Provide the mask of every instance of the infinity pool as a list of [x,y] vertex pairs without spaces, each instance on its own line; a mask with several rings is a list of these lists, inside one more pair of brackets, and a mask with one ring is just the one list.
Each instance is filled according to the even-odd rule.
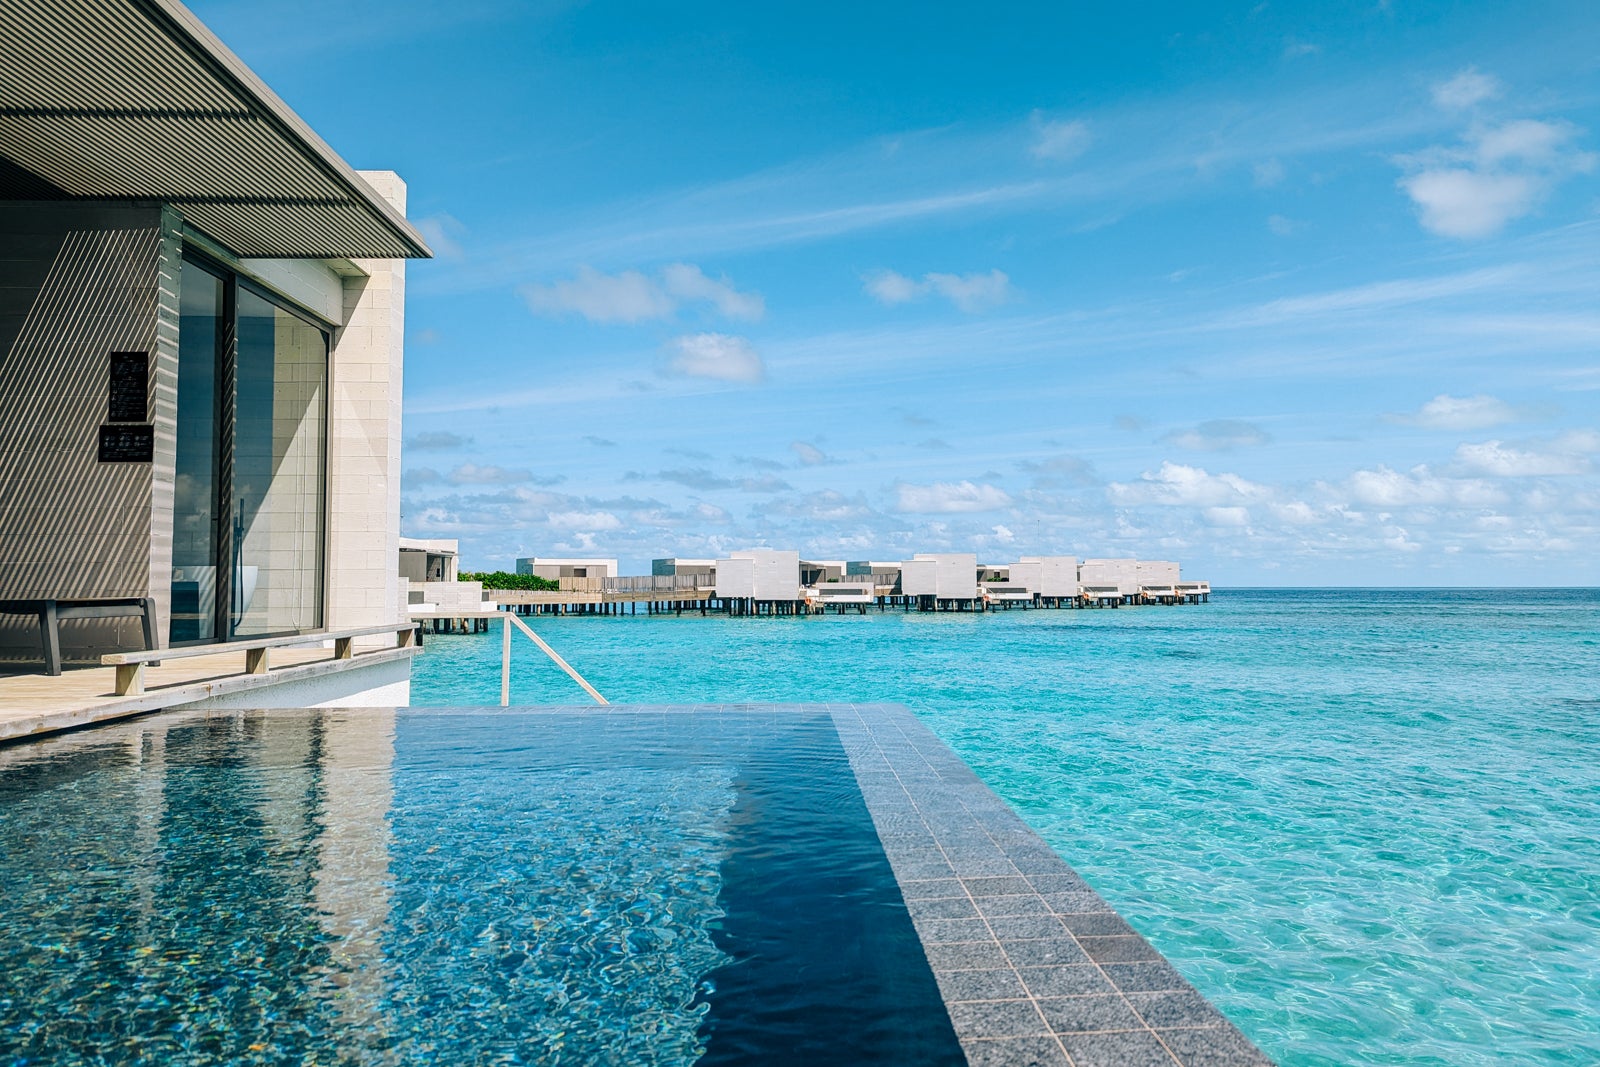
[[571,1064],[962,1063],[966,1061],[836,729],[825,710],[675,712],[320,711],[163,716],[0,752],[0,960],[0,1061],[9,1064],[126,1063]]

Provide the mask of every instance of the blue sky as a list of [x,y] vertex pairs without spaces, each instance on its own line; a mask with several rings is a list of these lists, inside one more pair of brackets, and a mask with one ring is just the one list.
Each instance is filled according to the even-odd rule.
[[460,538],[468,567],[508,567],[517,555],[615,554],[634,572],[656,555],[706,555],[765,543],[816,558],[895,559],[914,551],[965,550],[997,563],[1033,552],[1179,559],[1187,574],[1225,584],[1600,584],[1600,9],[1591,4],[1256,3],[1143,5],[1136,15],[1044,5],[489,3],[223,3],[193,9],[354,166],[397,169],[439,258],[409,267],[404,532]]

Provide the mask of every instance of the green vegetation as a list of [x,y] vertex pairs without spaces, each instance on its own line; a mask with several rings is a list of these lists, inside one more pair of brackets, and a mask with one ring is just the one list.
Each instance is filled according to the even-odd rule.
[[558,591],[559,581],[533,575],[512,573],[503,571],[485,572],[471,572],[463,571],[458,574],[458,581],[474,581],[481,582],[484,589],[539,591]]

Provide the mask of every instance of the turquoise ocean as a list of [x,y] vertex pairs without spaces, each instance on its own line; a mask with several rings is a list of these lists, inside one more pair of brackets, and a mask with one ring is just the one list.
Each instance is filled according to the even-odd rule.
[[[1600,1064],[1600,591],[1592,590],[1218,591],[1210,604],[1175,608],[745,619],[662,616],[531,618],[540,633],[614,703],[890,701],[908,704],[1188,977],[1275,1059],[1288,1065]],[[495,634],[429,636],[412,681],[414,704],[498,704],[500,638]],[[583,704],[585,694],[518,634],[513,703]]]

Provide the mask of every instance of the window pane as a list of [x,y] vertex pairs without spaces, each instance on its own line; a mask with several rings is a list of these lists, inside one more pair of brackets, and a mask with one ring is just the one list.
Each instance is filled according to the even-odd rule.
[[240,285],[236,296],[238,336],[235,382],[236,406],[233,449],[233,633],[239,637],[315,629],[322,625],[324,473],[325,468],[327,343],[323,332]]
[[175,643],[211,640],[216,638],[216,556],[218,531],[215,520],[218,457],[217,384],[219,344],[223,310],[223,280],[190,262],[181,265],[173,546],[169,641]]

